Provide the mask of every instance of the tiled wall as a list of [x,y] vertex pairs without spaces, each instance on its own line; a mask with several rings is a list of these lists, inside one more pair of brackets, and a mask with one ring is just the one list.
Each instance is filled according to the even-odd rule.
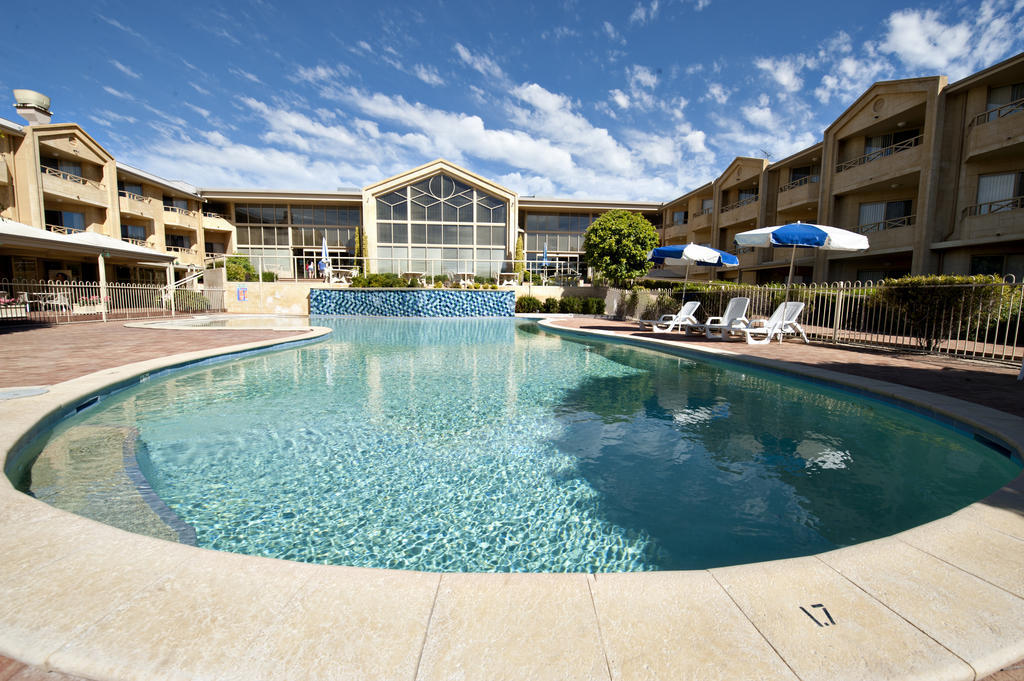
[[402,290],[388,289],[311,289],[309,295],[310,315],[336,315],[414,317],[512,317],[515,313],[515,296],[512,290],[465,290],[443,289]]

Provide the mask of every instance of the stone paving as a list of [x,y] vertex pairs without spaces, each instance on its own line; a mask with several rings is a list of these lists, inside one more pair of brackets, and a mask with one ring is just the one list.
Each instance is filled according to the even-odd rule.
[[[280,337],[294,332],[231,329],[183,330],[128,328],[116,322],[48,327],[0,329],[0,388],[51,384],[131,362],[183,352]],[[654,333],[638,329],[635,324],[601,319],[579,318],[559,320],[557,324],[570,328],[606,330],[628,335],[676,341],[684,345],[711,343],[718,348],[892,382],[948,395],[1024,417],[1024,384],[1016,382],[1017,367],[945,357],[885,353],[855,348],[808,345],[798,341],[751,346],[741,342],[723,343],[679,334]],[[83,681],[87,680],[47,671],[0,656],[0,681]],[[1024,660],[990,676],[982,681],[1024,681]]]

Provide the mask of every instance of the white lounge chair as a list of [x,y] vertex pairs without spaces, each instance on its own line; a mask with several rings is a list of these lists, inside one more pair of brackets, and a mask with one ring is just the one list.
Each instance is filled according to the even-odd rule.
[[[715,338],[720,339],[724,338],[727,333],[737,332],[744,327],[748,327],[751,323],[746,316],[750,301],[749,297],[736,297],[729,300],[723,315],[719,316],[709,317],[703,325],[692,325],[692,329],[698,331],[703,330],[707,338],[711,339]],[[691,331],[691,325],[687,325],[687,332]]]
[[755,320],[746,326],[737,330],[745,334],[747,344],[766,344],[776,337],[781,341],[785,336],[799,333],[805,343],[809,343],[807,336],[797,320],[804,307],[804,302],[789,301],[779,305],[768,320]]
[[694,315],[700,305],[700,301],[690,301],[683,304],[679,311],[673,315],[662,315],[658,320],[638,320],[638,324],[643,328],[650,327],[654,330],[672,331],[673,327],[680,329],[687,324],[699,324]]

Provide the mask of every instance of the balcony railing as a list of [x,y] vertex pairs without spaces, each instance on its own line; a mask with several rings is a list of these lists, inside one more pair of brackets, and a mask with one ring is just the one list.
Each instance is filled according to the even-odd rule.
[[819,175],[810,175],[812,176],[807,176],[793,180],[786,184],[779,187],[778,193],[782,193],[798,187],[813,183],[817,183],[821,180]]
[[1024,208],[1024,196],[1016,197],[972,205],[965,208],[962,212],[962,217],[981,215],[1021,209]]
[[122,240],[128,243],[143,247],[148,247],[148,242],[144,239],[139,239],[127,237],[122,237]]
[[124,190],[119,190],[118,194],[121,197],[137,201],[151,202],[152,197],[148,197],[138,194]]
[[1002,117],[1016,113],[1024,112],[1024,98],[1009,103],[994,109],[986,111],[974,117],[968,127],[979,125],[995,120]]
[[713,207],[708,207],[700,210],[695,213],[693,217],[697,217],[711,214],[713,211]]
[[102,190],[106,188],[102,183],[70,173],[46,166],[40,166],[41,172],[51,176],[57,177],[66,181],[91,187]]
[[165,249],[167,252],[174,253],[192,253],[191,246],[189,247],[172,246],[168,245]]
[[759,195],[752,195],[728,205],[724,206],[720,209],[720,213],[725,213],[738,208],[757,202],[759,199]]
[[169,212],[176,213],[183,215],[190,216],[194,214],[191,210],[181,208],[177,206],[170,205],[166,205],[163,207],[165,212]]
[[84,232],[85,230],[81,228],[69,227],[61,225],[49,224],[45,225],[46,230],[60,234],[70,234]]
[[883,157],[918,146],[922,143],[923,135],[918,136],[878,150],[869,153],[859,157],[837,164],[836,169],[837,173],[871,162]]
[[874,223],[857,226],[856,231],[862,234],[883,231],[903,227],[910,226],[914,224],[916,218],[915,214],[902,217],[889,219]]
[[750,246],[741,246],[736,248],[736,254],[741,255],[745,254],[752,253],[756,250],[756,247]]
[[207,217],[214,218],[228,219],[224,215],[214,212],[203,212],[202,214]]

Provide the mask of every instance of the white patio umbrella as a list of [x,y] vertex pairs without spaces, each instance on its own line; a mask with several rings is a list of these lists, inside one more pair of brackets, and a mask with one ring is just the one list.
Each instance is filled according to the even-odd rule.
[[835,227],[798,222],[789,224],[760,228],[740,233],[735,236],[736,246],[761,247],[791,247],[791,258],[789,266],[784,302],[788,302],[788,296],[792,280],[796,248],[812,248],[842,251],[855,251],[868,249],[869,245],[867,236]]
[[684,245],[673,245],[658,247],[652,250],[648,255],[648,260],[660,264],[686,264],[686,269],[684,279],[684,298],[690,265],[695,264],[703,266],[730,267],[736,267],[739,263],[738,257],[727,252],[693,243]]

